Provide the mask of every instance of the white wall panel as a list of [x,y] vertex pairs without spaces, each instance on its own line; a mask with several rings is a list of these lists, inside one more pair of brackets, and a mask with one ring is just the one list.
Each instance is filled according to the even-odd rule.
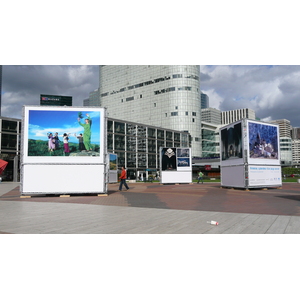
[[21,194],[32,194],[36,193],[43,194],[57,194],[80,193],[106,193],[106,185],[104,184],[105,174],[104,165],[51,165],[24,165],[22,173],[23,179],[21,186]]

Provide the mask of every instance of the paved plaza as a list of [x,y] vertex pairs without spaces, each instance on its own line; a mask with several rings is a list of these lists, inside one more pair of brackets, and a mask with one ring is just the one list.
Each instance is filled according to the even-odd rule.
[[[35,195],[29,198],[20,197],[19,183],[1,182],[0,187],[0,233],[5,234],[117,234],[295,234],[300,233],[300,183],[283,183],[282,188],[258,189],[249,190],[222,188],[219,183],[164,185],[157,183],[129,183],[130,190],[118,192],[118,184],[108,184],[108,195],[71,195],[65,198],[58,195]],[[207,222],[213,220],[219,222],[218,226],[212,225]]]

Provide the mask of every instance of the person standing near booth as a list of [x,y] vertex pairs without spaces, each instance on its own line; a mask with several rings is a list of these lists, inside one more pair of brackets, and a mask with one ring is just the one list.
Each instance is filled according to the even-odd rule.
[[122,186],[124,185],[127,191],[129,188],[126,182],[127,174],[126,169],[123,165],[122,168],[120,179],[121,180],[120,183],[119,190],[122,191]]
[[203,173],[200,171],[198,174],[198,181],[197,183],[198,185],[201,179],[202,183],[203,185]]

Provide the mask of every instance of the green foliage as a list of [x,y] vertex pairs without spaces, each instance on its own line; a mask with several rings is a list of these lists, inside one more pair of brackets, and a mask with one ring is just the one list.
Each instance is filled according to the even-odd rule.
[[[58,149],[51,151],[48,148],[48,141],[38,140],[29,139],[28,142],[28,156],[65,156],[64,152],[63,143],[61,142]],[[69,145],[70,153],[79,152],[80,152],[78,148],[78,143],[75,143],[69,142]],[[99,145],[93,144],[92,145],[92,149],[93,147],[94,151],[99,152],[100,148]]]
[[283,167],[282,170],[283,175],[299,174],[300,174],[300,169],[298,168],[287,167]]

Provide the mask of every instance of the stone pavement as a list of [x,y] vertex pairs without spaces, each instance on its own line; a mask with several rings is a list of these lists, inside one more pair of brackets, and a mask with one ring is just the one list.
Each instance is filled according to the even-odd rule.
[[[20,198],[19,183],[12,183],[2,182],[0,186],[0,233],[31,234],[82,234],[87,233],[100,234],[134,234],[232,234],[293,234],[300,233],[300,183],[283,183],[282,188],[246,190],[221,188],[219,183],[164,185],[157,183],[129,183],[130,190],[118,192],[118,184],[108,184],[108,195],[104,196],[92,195],[72,195],[68,197],[59,197],[59,195],[36,195],[29,198]],[[218,226],[207,224],[211,220],[219,222]]]

